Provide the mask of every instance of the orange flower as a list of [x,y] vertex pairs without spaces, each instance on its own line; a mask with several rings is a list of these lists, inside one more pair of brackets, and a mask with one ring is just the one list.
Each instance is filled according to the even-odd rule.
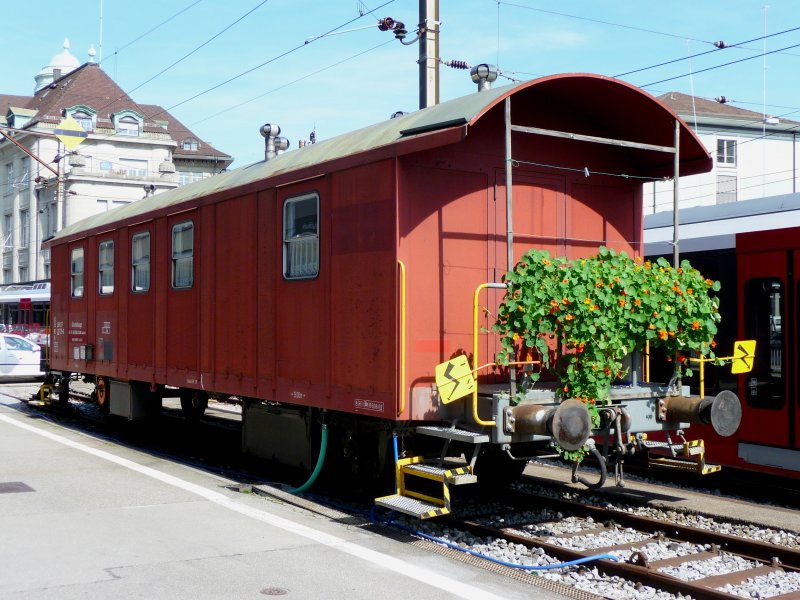
[[699,329],[700,325],[699,321],[697,320],[696,320],[692,323],[691,327],[694,331],[695,330]]
[[714,341],[713,337],[710,343],[711,349],[716,348],[717,344],[715,340]]
[[620,298],[619,300],[618,298],[618,304],[622,307],[624,307],[626,303],[626,301],[624,298]]
[[691,288],[687,288],[687,294],[689,295],[693,295],[693,289]]
[[641,300],[637,298],[637,299],[634,300],[634,305],[636,306],[640,306],[642,304]]
[[574,319],[574,315],[570,314],[568,314],[565,316],[565,320],[570,321]]
[[518,304],[518,309],[520,312],[524,311],[524,306],[520,304],[519,306]]
[[552,299],[550,303],[551,306],[554,307],[558,307],[559,305],[558,301],[554,299]]
[[706,279],[705,282],[706,285],[710,287],[711,285],[712,287],[714,283],[713,280],[709,279]]
[[542,260],[542,264],[546,265],[544,266],[549,266],[551,263],[551,261],[546,258],[543,258]]
[[600,288],[604,287],[604,283],[602,281],[598,280],[595,285],[597,287],[595,288]]
[[570,304],[570,300],[568,298],[564,297],[562,301],[562,302],[564,305],[568,305]]
[[584,299],[584,304],[589,305],[591,304],[591,299],[588,297]]
[[666,330],[662,329],[658,331],[658,335],[659,339],[664,340],[666,340],[668,336],[668,332]]

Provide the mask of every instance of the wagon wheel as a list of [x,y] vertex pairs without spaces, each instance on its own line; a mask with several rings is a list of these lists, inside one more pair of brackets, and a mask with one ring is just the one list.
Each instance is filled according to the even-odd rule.
[[190,419],[198,419],[203,415],[208,405],[208,394],[202,390],[182,389],[180,393],[181,408],[184,416]]
[[97,403],[100,408],[103,415],[109,415],[110,411],[110,388],[108,380],[106,377],[97,377],[95,384],[95,388],[91,395],[92,399]]

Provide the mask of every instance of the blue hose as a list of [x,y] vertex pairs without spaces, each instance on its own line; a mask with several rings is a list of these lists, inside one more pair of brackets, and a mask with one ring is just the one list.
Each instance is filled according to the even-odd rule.
[[287,490],[288,493],[296,495],[304,492],[312,486],[318,477],[323,465],[326,453],[328,436],[327,423],[322,423],[322,435],[320,445],[320,451],[315,468],[308,480],[299,487]]
[[489,561],[506,567],[529,571],[550,570],[559,569],[602,559],[609,559],[618,562],[618,558],[610,554],[601,554],[589,556],[565,562],[548,565],[521,565],[500,560],[460,546],[442,539],[399,525],[391,523],[386,523],[392,526],[414,535],[448,547]]

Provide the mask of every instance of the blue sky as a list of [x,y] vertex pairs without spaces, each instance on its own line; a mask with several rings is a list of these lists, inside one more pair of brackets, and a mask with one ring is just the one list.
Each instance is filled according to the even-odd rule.
[[[205,140],[235,157],[234,167],[262,160],[264,144],[257,130],[265,122],[278,123],[294,149],[313,129],[320,140],[386,119],[397,110],[410,111],[418,109],[417,44],[405,46],[375,27],[378,18],[389,16],[406,24],[411,39],[418,20],[418,0],[160,0],[103,0],[102,66],[137,102],[163,105]],[[629,0],[440,0],[441,59],[496,63],[507,77],[523,80],[561,72],[590,72],[613,76],[671,61],[678,61],[621,77],[655,95],[674,90],[707,98],[724,96],[741,108],[767,113],[800,121],[800,3],[796,0],[773,0],[768,3],[745,0],[672,0],[665,2]],[[61,50],[64,37],[69,37],[72,54],[85,63],[91,43],[100,52],[100,0],[53,1],[37,0],[23,18],[5,28],[0,47],[5,58],[0,93],[32,94],[35,74]],[[476,91],[467,72],[441,67],[441,100],[446,100]],[[721,40],[730,45],[756,39],[743,46],[716,50],[712,43]],[[316,38],[338,28],[339,34]],[[503,77],[495,85],[511,82]]]

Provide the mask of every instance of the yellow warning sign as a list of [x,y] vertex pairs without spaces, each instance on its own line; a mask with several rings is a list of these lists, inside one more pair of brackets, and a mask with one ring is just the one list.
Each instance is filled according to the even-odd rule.
[[68,116],[59,123],[54,132],[57,138],[64,144],[67,149],[71,151],[78,147],[89,135],[78,122],[74,120],[71,116]]
[[474,391],[476,384],[472,371],[467,358],[465,355],[459,355],[451,360],[436,366],[435,373],[436,379],[436,383],[441,400],[445,404],[452,402],[465,396],[470,394]]
[[753,367],[755,356],[756,340],[747,340],[745,341],[736,341],[734,344],[734,351],[731,369],[732,374],[737,374],[750,372]]

